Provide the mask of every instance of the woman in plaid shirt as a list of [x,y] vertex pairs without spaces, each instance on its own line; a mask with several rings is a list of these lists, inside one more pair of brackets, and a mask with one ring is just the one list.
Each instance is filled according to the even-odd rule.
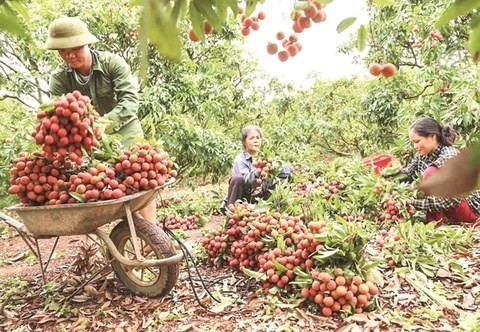
[[[410,164],[402,169],[402,173],[406,174],[411,181],[420,174],[424,181],[444,165],[446,161],[458,154],[459,150],[452,145],[456,138],[456,132],[449,126],[441,126],[435,119],[428,117],[418,119],[410,128],[409,133],[409,138],[417,152]],[[418,210],[422,210],[426,211],[426,221],[437,221],[441,223],[445,221],[458,222],[474,222],[478,220],[480,216],[480,192],[475,192],[464,198],[444,198],[432,196],[427,196],[421,199],[419,198],[412,199],[412,205]]]

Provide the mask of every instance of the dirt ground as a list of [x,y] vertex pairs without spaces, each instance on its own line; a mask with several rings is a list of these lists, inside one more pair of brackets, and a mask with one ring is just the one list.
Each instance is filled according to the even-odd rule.
[[[345,318],[325,318],[289,299],[279,300],[275,297],[258,292],[259,285],[244,275],[227,268],[215,268],[202,263],[196,269],[182,265],[178,282],[172,291],[165,297],[153,298],[132,294],[106,266],[106,273],[92,279],[93,272],[79,272],[72,268],[85,258],[86,236],[60,237],[46,275],[47,285],[43,283],[38,263],[22,239],[14,229],[1,226],[5,230],[0,240],[0,278],[5,286],[0,292],[0,331],[230,331],[446,331],[464,331],[462,320],[465,315],[472,315],[480,309],[480,252],[477,234],[474,252],[464,263],[470,265],[472,282],[466,285],[453,276],[445,273],[435,281],[450,290],[445,298],[458,310],[431,300],[391,270],[384,270],[385,285],[378,298],[378,308],[369,313],[358,314]],[[186,244],[192,248],[204,229],[217,229],[223,221],[222,216],[212,216],[209,221],[202,229],[187,231]],[[54,244],[55,238],[39,240],[41,251],[45,259]],[[91,267],[102,268],[102,260],[94,255],[87,258]]]

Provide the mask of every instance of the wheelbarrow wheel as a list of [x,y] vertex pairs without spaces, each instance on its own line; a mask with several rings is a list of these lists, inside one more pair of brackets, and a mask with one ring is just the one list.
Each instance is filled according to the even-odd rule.
[[[179,270],[179,264],[173,264],[150,267],[134,267],[122,265],[118,260],[113,260],[111,264],[113,269],[118,277],[129,290],[152,297],[166,295],[174,286],[178,278]],[[143,219],[136,218],[135,222],[136,234],[138,239],[140,251],[146,259],[161,259],[175,255],[176,251],[169,237],[165,234],[161,228]],[[109,236],[119,252],[128,259],[135,259],[135,251],[133,245],[131,234],[127,221],[124,220],[116,225]]]

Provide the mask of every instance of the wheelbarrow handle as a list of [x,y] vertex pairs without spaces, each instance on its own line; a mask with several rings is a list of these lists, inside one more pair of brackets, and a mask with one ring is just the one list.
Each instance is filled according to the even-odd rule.
[[28,234],[28,232],[24,224],[20,222],[6,214],[2,212],[0,212],[0,219],[3,219],[7,224],[16,229],[19,233]]

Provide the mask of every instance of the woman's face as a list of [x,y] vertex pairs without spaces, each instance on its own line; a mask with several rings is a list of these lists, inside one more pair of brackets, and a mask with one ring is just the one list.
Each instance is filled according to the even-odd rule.
[[251,130],[247,135],[245,143],[245,147],[246,151],[250,153],[251,155],[255,155],[260,151],[262,140],[262,138],[259,132],[255,130]]
[[89,73],[92,63],[92,59],[89,46],[85,45],[79,47],[66,49],[62,49],[58,50],[60,57],[65,61],[67,65],[74,69],[79,70],[83,75],[87,75]]
[[412,130],[411,132],[410,130],[409,136],[410,140],[418,154],[423,155],[421,156],[427,155],[434,151],[437,148],[438,144],[437,140],[435,135],[432,134],[426,137],[422,136],[419,135]]

